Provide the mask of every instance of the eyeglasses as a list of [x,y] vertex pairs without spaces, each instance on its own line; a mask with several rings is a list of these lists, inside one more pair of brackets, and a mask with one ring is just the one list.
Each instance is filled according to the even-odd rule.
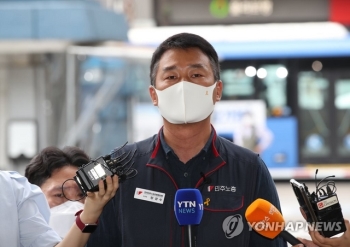
[[65,198],[70,201],[78,201],[82,200],[86,197],[82,190],[81,189],[77,184],[74,179],[67,179],[62,185],[62,193],[64,197]]

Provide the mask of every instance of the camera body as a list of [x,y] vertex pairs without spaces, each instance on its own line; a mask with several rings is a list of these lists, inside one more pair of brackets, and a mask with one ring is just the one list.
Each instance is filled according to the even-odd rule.
[[[305,183],[302,184],[291,178],[290,182],[291,184],[299,204],[305,214],[307,222],[312,225],[314,229],[318,231],[325,237],[331,237],[342,232],[346,231],[345,224],[341,208],[337,195],[333,189],[332,191],[327,184],[327,192],[322,189],[322,193],[319,193],[320,190],[317,187],[315,192],[310,193]],[[334,186],[334,182],[332,182]]]
[[119,179],[119,183],[122,183],[124,180],[132,178],[137,175],[137,169],[132,168],[133,164],[132,159],[136,152],[136,149],[132,151],[127,152],[119,152],[119,156],[115,153],[125,146],[125,143],[122,147],[116,150],[112,153],[110,155],[102,156],[94,160],[92,160],[87,164],[83,165],[76,173],[74,179],[84,194],[85,196],[89,192],[94,192],[99,190],[98,184],[101,179],[105,182],[106,176],[112,176],[116,175]]
[[106,160],[102,157],[97,158],[99,159],[94,160],[83,166],[76,172],[76,177],[75,175],[74,179],[84,193],[85,195],[87,191],[93,192],[99,190],[98,185],[99,181],[101,180],[105,180],[107,176],[111,176],[115,174],[110,170],[110,169],[107,164]]

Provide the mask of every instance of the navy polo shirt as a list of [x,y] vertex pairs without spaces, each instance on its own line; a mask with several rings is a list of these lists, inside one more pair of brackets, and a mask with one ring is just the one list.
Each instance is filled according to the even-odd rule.
[[175,180],[179,188],[194,188],[196,184],[202,176],[203,172],[208,165],[208,161],[210,160],[210,156],[213,155],[210,149],[214,135],[213,129],[209,138],[207,142],[201,151],[195,156],[186,163],[181,162],[178,157],[172,149],[166,142],[164,138],[163,129],[161,130],[160,139],[162,148],[165,154],[166,160],[166,166]]

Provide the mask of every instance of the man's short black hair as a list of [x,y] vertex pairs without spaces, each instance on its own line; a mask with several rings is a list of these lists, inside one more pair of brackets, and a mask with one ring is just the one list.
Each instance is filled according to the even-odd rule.
[[66,166],[73,166],[78,168],[85,164],[87,164],[90,160],[87,154],[82,150],[76,147],[72,147],[68,146],[62,149],[63,150],[53,146],[45,148],[31,160],[25,170],[25,176],[29,182],[36,185],[40,187],[47,179],[51,177],[53,172],[56,170]]
[[168,38],[160,44],[153,54],[150,67],[150,75],[151,85],[155,86],[155,81],[160,59],[164,53],[168,50],[173,49],[179,49],[198,48],[208,57],[213,71],[215,81],[220,80],[220,67],[218,59],[218,55],[213,47],[208,41],[201,37],[201,36],[189,33],[179,33]]

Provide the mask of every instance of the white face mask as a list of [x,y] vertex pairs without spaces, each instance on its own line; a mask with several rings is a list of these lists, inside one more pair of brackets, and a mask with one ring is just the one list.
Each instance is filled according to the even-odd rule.
[[158,98],[158,107],[161,114],[165,119],[171,123],[176,124],[193,123],[201,121],[208,117],[212,112],[214,108],[213,97],[213,93],[216,83],[211,86],[207,87],[203,86],[193,83],[185,81],[181,81],[161,91],[156,89],[155,88]]
[[49,224],[59,235],[60,237],[64,238],[67,233],[70,229],[74,223],[76,218],[75,213],[84,208],[84,204],[79,202],[66,201],[66,202],[57,206],[53,207],[50,209],[51,213]]

